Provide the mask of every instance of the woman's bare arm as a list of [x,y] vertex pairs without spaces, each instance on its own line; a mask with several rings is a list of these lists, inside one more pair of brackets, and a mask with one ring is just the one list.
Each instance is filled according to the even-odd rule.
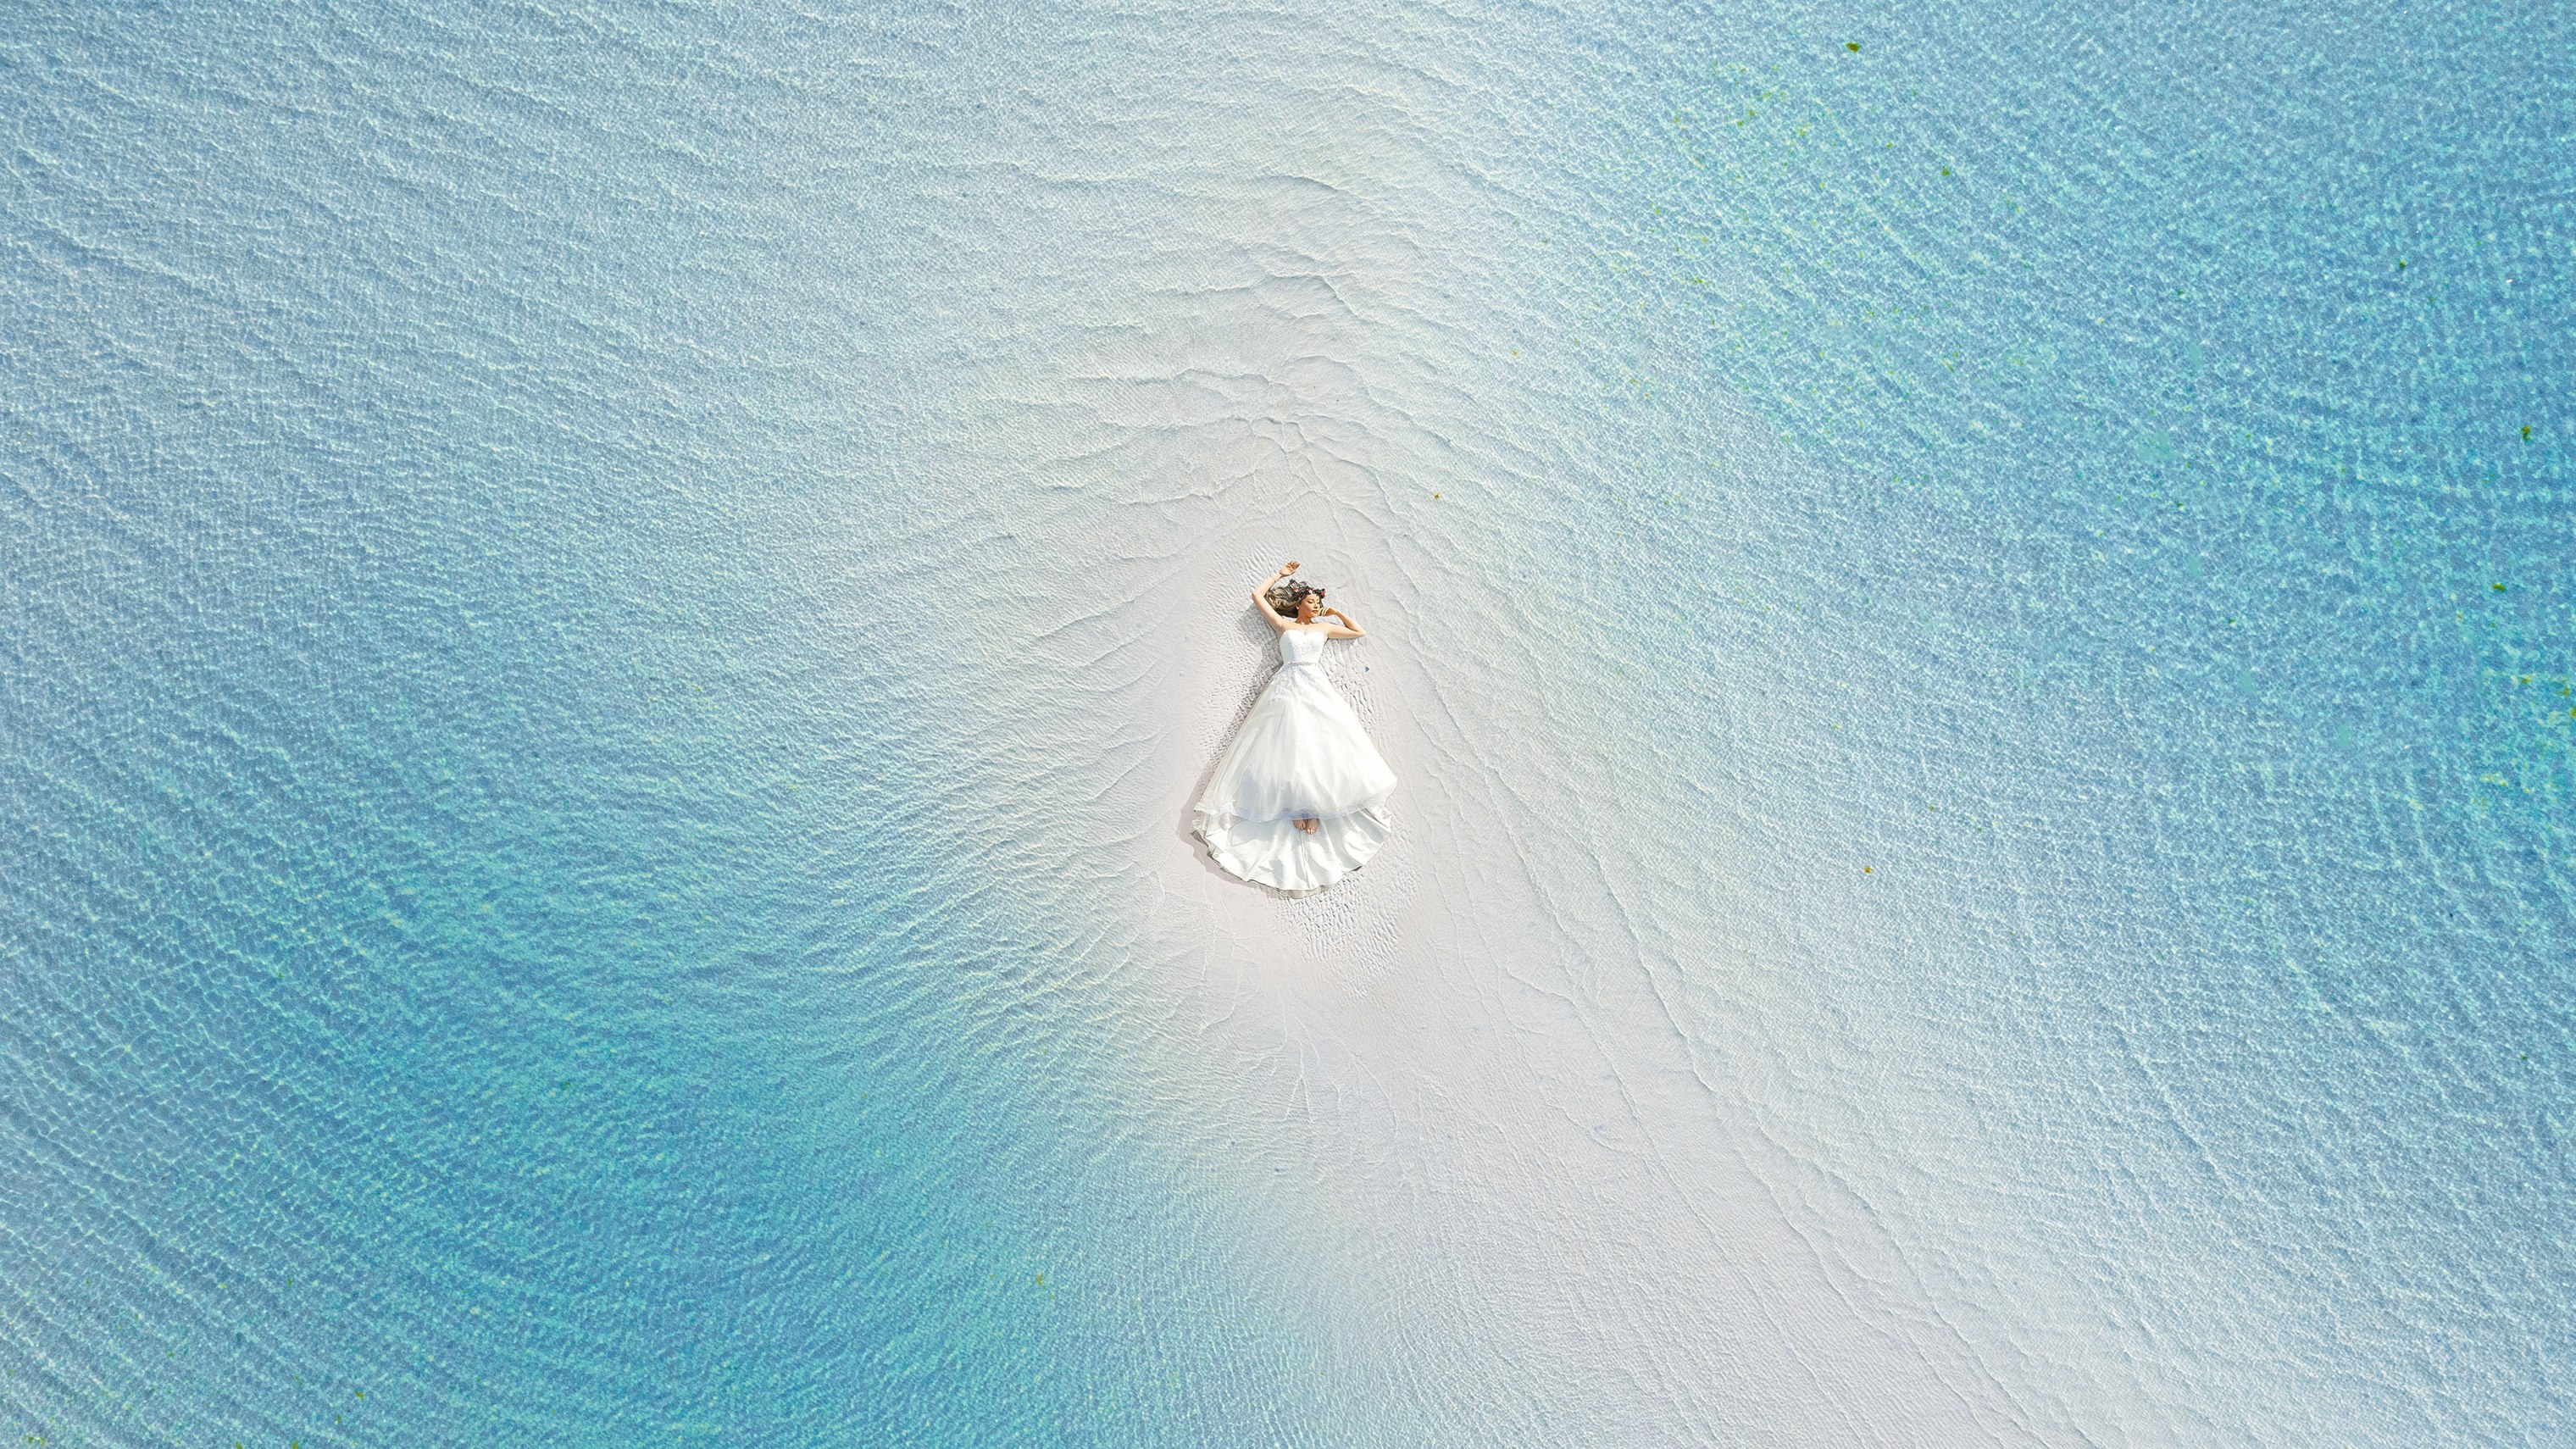
[[1345,613],[1338,609],[1325,609],[1320,612],[1339,621],[1338,625],[1329,628],[1327,638],[1348,639],[1365,637],[1365,632]]
[[1298,566],[1297,561],[1289,561],[1264,582],[1253,589],[1251,596],[1257,607],[1275,631],[1283,631],[1292,626],[1293,621],[1283,617],[1273,608],[1267,597],[1270,587],[1293,573]]

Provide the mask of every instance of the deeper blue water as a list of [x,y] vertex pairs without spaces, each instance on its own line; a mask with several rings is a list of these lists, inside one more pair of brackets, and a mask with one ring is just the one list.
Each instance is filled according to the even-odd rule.
[[[1124,789],[1150,616],[1096,649],[1053,630],[1191,551],[1207,516],[1311,494],[1459,604],[1409,616],[1467,754],[1507,781],[1495,821],[1572,821],[1549,782],[1593,777],[1641,813],[1698,823],[1531,868],[1537,898],[1621,923],[1581,939],[1591,968],[1656,984],[1670,1013],[1632,1024],[1770,1085],[1723,1100],[1869,1213],[2021,1442],[2561,1444],[2576,1430],[2576,424],[2576,42],[2563,6],[2357,14],[2310,6],[1323,8],[349,4],[15,7],[0,36],[0,1430],[41,1443],[1607,1443],[1568,1359],[1496,1366],[1440,1310],[1483,1290],[1455,1271],[1379,1285],[1435,1327],[1380,1335],[1309,1244],[1360,1236],[1227,1150],[1246,1125],[1175,1067],[1155,971],[1192,950],[1124,913],[1162,830],[1051,831]],[[1736,1415],[1712,1356],[1703,1401],[1639,1378],[1651,1442],[1898,1442],[1851,1419],[1793,1431]],[[1207,315],[1291,328],[1269,373],[1155,351]],[[1483,654],[1468,619],[1568,622]]]

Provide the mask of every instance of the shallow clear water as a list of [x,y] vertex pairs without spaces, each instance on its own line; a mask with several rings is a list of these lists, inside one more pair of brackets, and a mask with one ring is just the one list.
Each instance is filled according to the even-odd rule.
[[[2120,16],[1984,3],[1928,20],[1864,10],[471,8],[359,5],[106,13],[35,5],[0,21],[5,472],[0,498],[0,1429],[53,1442],[1745,1443],[2556,1444],[2576,1432],[2576,915],[2576,496],[2569,466],[2576,98],[2565,15],[2458,9],[2387,19],[2250,4]],[[1209,878],[1178,820],[1262,660],[1239,593],[1283,556],[1306,557],[1373,628],[1339,676],[1403,776],[1403,835],[1347,888],[1285,903]]]

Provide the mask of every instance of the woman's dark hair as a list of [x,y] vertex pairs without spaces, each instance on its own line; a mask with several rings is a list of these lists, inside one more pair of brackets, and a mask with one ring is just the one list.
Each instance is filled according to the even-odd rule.
[[1266,597],[1272,608],[1284,617],[1297,618],[1300,599],[1308,595],[1313,595],[1319,610],[1323,607],[1325,589],[1292,579],[1273,584],[1268,590]]

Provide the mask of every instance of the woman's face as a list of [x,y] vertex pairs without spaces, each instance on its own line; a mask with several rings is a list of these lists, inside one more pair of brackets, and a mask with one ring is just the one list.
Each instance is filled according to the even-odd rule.
[[1299,596],[1297,603],[1297,617],[1300,623],[1312,622],[1317,616],[1320,607],[1317,595],[1310,593]]

